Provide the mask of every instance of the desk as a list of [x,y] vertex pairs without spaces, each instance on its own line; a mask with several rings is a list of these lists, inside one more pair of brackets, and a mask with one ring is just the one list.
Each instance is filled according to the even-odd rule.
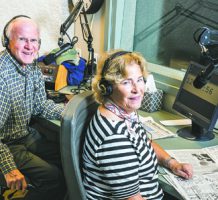
[[[197,149],[206,147],[213,146],[218,144],[218,135],[216,134],[215,133],[215,137],[213,140],[207,141],[193,141],[189,140],[179,137],[172,138],[168,138],[156,140],[157,143],[161,145],[164,149],[170,150],[175,149]],[[142,111],[139,111],[139,114],[145,117],[150,116],[157,122],[159,123],[160,119],[161,120],[181,119],[181,116],[177,115],[164,111],[160,111],[151,113],[147,113]],[[176,133],[178,129],[179,129],[185,126],[169,126],[166,128],[170,130],[175,133]]]
[[58,91],[59,93],[68,94],[73,94],[71,90],[74,89],[79,88],[76,86],[68,86],[66,87],[65,87],[61,89]]
[[[218,144],[218,135],[216,134],[215,133],[215,137],[213,140],[207,141],[193,141],[182,138],[181,137],[169,138],[155,140],[156,144],[157,143],[166,150],[181,149],[200,149],[206,147],[213,146]],[[147,113],[139,110],[139,114],[145,117],[150,116],[157,122],[159,122],[159,120],[163,120],[180,119],[181,117],[177,115],[164,111],[162,111],[151,113]],[[159,178],[162,189],[166,192],[173,196],[177,199],[183,199],[177,191],[160,175]],[[179,129],[183,127],[181,126],[170,126],[166,128],[168,129],[175,133]]]
[[[197,141],[192,141],[184,139],[179,137],[173,138],[168,138],[156,140],[157,143],[161,145],[164,149],[168,150],[173,149],[197,149],[206,147],[216,145],[218,144],[218,136],[216,135],[217,136],[213,139],[214,140],[201,142]],[[49,130],[46,131],[46,133],[49,133],[49,138],[50,137],[55,137],[52,139],[58,140],[59,136],[58,131],[59,133],[60,121],[55,120],[51,120],[49,121],[42,119],[38,119],[38,123],[42,124],[43,122],[43,127],[47,126]],[[181,118],[180,116],[166,112],[167,111],[160,111],[152,113],[147,113],[139,110],[139,114],[145,117],[148,116],[152,116],[155,121],[159,122],[159,120],[177,119]],[[178,199],[182,199],[175,189],[160,175],[159,179],[162,187],[164,191],[172,195]],[[182,126],[176,126],[172,127],[166,127],[173,132],[176,132]],[[51,131],[52,132],[52,131],[54,132],[50,134]]]
[[64,94],[75,94],[71,91],[74,90],[79,90],[80,89],[82,93],[83,92],[86,90],[88,90],[89,84],[88,86],[88,82],[86,86],[87,87],[82,86],[79,88],[78,86],[67,86],[59,90],[58,92]]
[[58,144],[56,145],[59,145],[59,139],[60,125],[60,121],[58,120],[49,120],[42,118],[36,117],[38,118],[33,118],[31,121],[31,127],[35,128],[37,130],[42,134],[50,141],[51,141]]

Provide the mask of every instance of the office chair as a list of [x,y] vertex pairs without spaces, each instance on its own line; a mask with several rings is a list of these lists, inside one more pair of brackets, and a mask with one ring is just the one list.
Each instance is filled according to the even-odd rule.
[[66,181],[68,191],[68,195],[67,200],[86,200],[85,190],[83,186],[82,179],[82,153],[85,133],[90,120],[97,109],[98,105],[94,100],[93,95],[91,91],[88,91],[83,93],[76,95],[70,100],[66,106],[65,112],[62,119],[61,124],[60,143],[60,147],[62,159],[62,164]]

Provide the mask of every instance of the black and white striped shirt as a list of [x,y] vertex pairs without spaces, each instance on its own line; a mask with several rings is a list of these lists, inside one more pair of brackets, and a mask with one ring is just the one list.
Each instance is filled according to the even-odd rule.
[[84,187],[85,187],[87,194],[87,199],[126,199],[139,193],[147,199],[162,199],[163,193],[158,182],[157,167],[157,159],[154,151],[148,139],[145,131],[140,122],[133,122],[130,129],[128,129],[125,121],[113,121],[102,116],[98,110],[91,121],[87,133],[85,140],[83,156]]

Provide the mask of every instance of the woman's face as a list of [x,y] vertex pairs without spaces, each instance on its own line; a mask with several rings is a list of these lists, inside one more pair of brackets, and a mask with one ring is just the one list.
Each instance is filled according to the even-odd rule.
[[113,88],[113,92],[111,96],[110,97],[117,105],[123,108],[126,112],[130,113],[141,107],[141,103],[143,99],[144,93],[144,89],[145,87],[143,75],[141,71],[140,66],[134,63],[133,64],[127,65],[126,68],[126,77],[119,83],[114,84]]

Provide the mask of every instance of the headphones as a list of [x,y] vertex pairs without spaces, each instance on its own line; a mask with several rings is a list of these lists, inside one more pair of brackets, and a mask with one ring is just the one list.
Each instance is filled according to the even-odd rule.
[[[24,15],[18,15],[14,17],[9,21],[8,21],[3,30],[2,41],[2,46],[7,48],[9,44],[9,38],[7,36],[7,30],[9,26],[15,19],[20,18],[22,17],[32,19],[28,16]],[[40,38],[39,41],[39,47],[40,49],[41,42]]]
[[117,57],[124,55],[128,53],[132,53],[128,51],[119,51],[113,54],[108,58],[106,59],[102,68],[101,77],[102,77],[100,81],[99,82],[99,87],[101,91],[101,94],[104,96],[108,96],[112,94],[113,90],[113,86],[109,81],[105,79],[105,74],[109,68],[111,66],[109,65],[112,60]]

